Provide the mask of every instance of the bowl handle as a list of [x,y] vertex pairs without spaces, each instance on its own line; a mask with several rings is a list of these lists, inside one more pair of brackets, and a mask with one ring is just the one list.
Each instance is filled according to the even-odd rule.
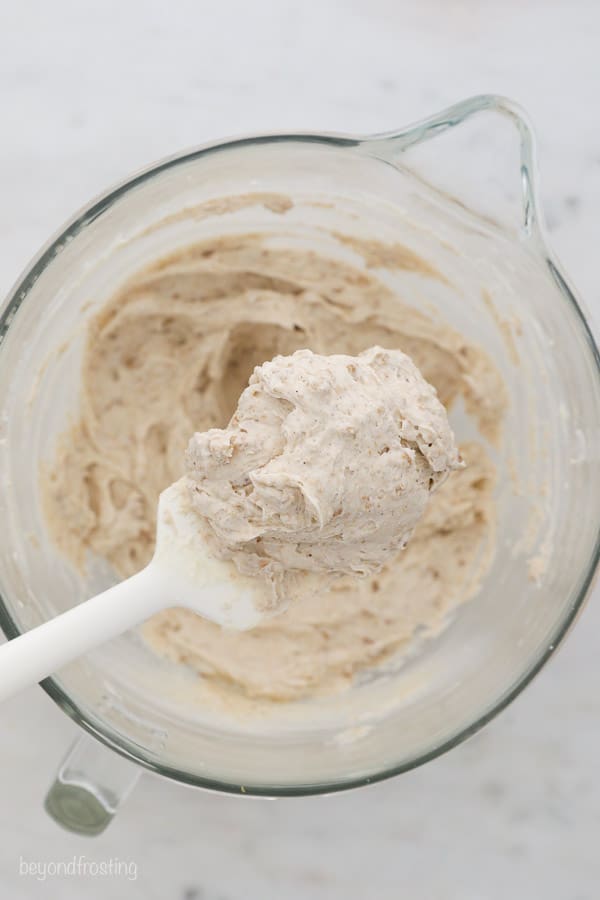
[[78,834],[94,836],[103,832],[110,823],[117,811],[129,795],[139,779],[141,771],[136,765],[90,737],[83,736],[74,743],[59,768],[56,778],[47,795],[44,804],[46,811],[55,822],[67,830]]
[[[518,227],[522,237],[538,234],[541,227],[537,187],[536,141],[527,114],[513,101],[497,95],[479,95],[460,102],[403,130],[373,135],[358,142],[362,151],[397,165],[404,165],[416,174],[454,199],[498,223],[497,211],[500,199],[507,201],[514,192],[506,176],[509,161],[494,142],[489,116],[487,122],[483,114],[492,113],[500,119],[508,120],[516,130],[519,140],[515,162],[519,170],[520,182],[518,189],[519,212]],[[444,145],[436,143],[429,154],[424,144],[476,118],[481,128],[478,134],[468,134],[467,130],[459,129],[463,140],[447,147],[448,152],[444,153]],[[477,168],[477,155],[487,169],[486,185],[482,185]],[[463,184],[471,187],[471,196],[466,198],[458,186],[457,175],[462,175]],[[486,188],[489,188],[492,208],[481,209],[481,201],[485,200]],[[453,156],[456,157],[455,172],[447,171]]]

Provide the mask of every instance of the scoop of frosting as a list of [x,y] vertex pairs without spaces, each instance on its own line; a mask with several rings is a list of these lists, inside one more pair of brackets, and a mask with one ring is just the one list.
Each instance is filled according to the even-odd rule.
[[194,434],[187,449],[186,468],[193,506],[204,517],[211,546],[218,556],[233,560],[241,573],[262,575],[271,584],[270,605],[282,608],[297,592],[298,579],[310,575],[372,574],[406,545],[427,504],[429,496],[462,464],[444,406],[406,353],[374,347],[356,356],[315,354],[308,349],[275,358],[255,368],[228,427]]

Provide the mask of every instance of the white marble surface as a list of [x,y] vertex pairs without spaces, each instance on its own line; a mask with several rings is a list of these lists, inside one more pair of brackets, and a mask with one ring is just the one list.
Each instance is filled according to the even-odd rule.
[[[600,7],[595,0],[461,0],[369,0],[170,2],[94,2],[23,0],[0,8],[0,294],[4,294],[36,249],[70,213],[111,182],[158,157],[212,137],[252,130],[299,128],[359,131],[388,130],[472,93],[496,91],[518,99],[531,113],[540,138],[544,197],[554,244],[591,310],[600,315],[600,281],[597,246],[600,224]],[[401,778],[345,795],[274,802],[202,794],[147,776],[109,830],[97,840],[72,837],[56,828],[41,810],[41,800],[63,751],[77,730],[37,688],[0,708],[0,896],[12,898],[132,897],[147,900],[304,900],[407,897],[413,900],[596,900],[600,891],[600,700],[598,696],[600,604],[593,599],[567,644],[527,692],[479,736],[436,762]],[[19,874],[19,860],[66,860],[81,854],[92,860],[127,859],[137,862],[138,880],[72,879],[41,881]]]

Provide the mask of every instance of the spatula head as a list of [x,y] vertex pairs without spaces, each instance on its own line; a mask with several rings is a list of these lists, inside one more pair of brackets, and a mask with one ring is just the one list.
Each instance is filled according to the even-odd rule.
[[258,624],[267,614],[264,608],[264,588],[256,578],[239,574],[232,562],[220,560],[210,554],[203,533],[205,526],[191,505],[186,479],[182,478],[161,493],[159,500],[157,521],[156,550],[151,565],[160,579],[166,579],[174,602],[165,601],[165,606],[183,606],[222,626],[238,630],[247,630]]

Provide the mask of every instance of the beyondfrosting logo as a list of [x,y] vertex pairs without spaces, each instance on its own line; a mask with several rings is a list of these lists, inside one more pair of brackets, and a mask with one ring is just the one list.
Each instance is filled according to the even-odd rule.
[[20,855],[19,860],[19,875],[33,877],[39,881],[45,881],[50,878],[78,877],[105,878],[124,878],[130,881],[136,881],[138,874],[137,862],[121,860],[117,857],[101,860],[94,860],[82,855],[73,857],[67,860],[29,860]]

